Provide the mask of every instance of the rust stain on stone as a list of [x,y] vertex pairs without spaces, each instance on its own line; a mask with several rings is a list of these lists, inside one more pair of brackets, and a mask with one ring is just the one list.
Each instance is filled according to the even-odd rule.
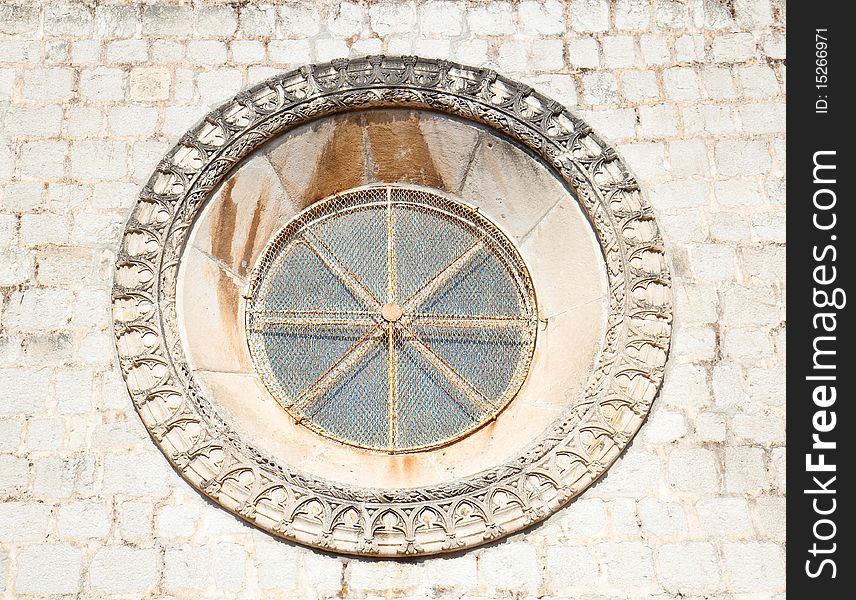
[[227,352],[234,352],[236,356],[244,356],[238,350],[241,345],[241,337],[238,330],[240,326],[239,311],[239,293],[234,282],[224,270],[220,267],[216,268],[217,275],[216,292],[220,315],[225,325],[225,330],[228,337]]
[[441,188],[445,188],[444,182],[437,170],[428,144],[420,127],[417,114],[409,111],[373,111],[365,114],[364,121],[368,137],[372,170],[371,177],[382,182],[406,182]]
[[262,215],[265,209],[265,204],[270,200],[270,181],[264,178],[260,184],[260,188],[254,209],[246,241],[243,250],[239,268],[242,275],[248,273],[252,267],[251,261],[257,237],[259,232],[258,230]]
[[237,216],[237,207],[232,197],[232,193],[238,177],[233,176],[223,183],[221,194],[221,199],[217,204],[217,209],[213,217],[210,233],[211,241],[211,251],[213,256],[227,264],[232,264],[232,248]]
[[320,154],[311,177],[300,199],[300,210],[319,200],[336,193],[365,183],[365,161],[363,149],[363,129],[358,115],[346,115],[335,121],[332,133]]

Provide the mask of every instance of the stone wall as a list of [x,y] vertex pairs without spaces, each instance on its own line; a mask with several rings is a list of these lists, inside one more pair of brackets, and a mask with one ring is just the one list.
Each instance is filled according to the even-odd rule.
[[[623,0],[341,3],[297,2],[276,6],[248,1],[222,3],[16,2],[0,1],[0,592],[7,596],[53,594],[200,597],[469,597],[784,599],[784,2],[764,0]],[[455,557],[391,562],[335,557],[272,539],[203,500],[171,470],[135,415],[114,360],[108,297],[119,231],[142,183],[175,140],[208,109],[251,82],[307,62],[378,52],[443,57],[496,69],[556,97],[590,122],[632,166],[665,229],[676,284],[674,346],[663,391],[641,433],[603,480],[539,527]]]

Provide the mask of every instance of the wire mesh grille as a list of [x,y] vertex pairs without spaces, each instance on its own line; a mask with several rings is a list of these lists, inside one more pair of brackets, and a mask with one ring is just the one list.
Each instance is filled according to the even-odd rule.
[[511,241],[494,225],[474,209],[432,191],[405,185],[353,189],[319,202],[290,221],[267,246],[255,270],[247,298],[246,326],[251,354],[263,380],[275,398],[300,424],[347,444],[391,452],[416,451],[455,441],[497,416],[521,387],[528,371],[538,330],[535,294],[527,268]]

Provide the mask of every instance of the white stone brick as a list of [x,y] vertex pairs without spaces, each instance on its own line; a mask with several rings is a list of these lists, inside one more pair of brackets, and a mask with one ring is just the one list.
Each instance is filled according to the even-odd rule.
[[46,68],[28,69],[23,72],[23,94],[26,99],[36,101],[65,100],[72,97],[74,90],[74,71],[69,68]]
[[639,496],[651,491],[657,487],[661,478],[660,473],[660,460],[655,453],[638,450],[633,452],[628,452],[621,455],[600,480],[598,488],[601,496]]
[[781,304],[778,293],[775,286],[757,283],[751,286],[730,286],[724,290],[721,297],[723,301],[724,315],[728,322],[739,325],[776,325],[784,319],[784,308]]
[[531,545],[524,542],[506,542],[499,545],[487,548],[480,554],[479,565],[482,580],[488,583],[491,587],[502,590],[526,590],[534,592],[541,585],[541,577],[535,548]]
[[22,292],[15,292],[7,311],[7,324],[14,327],[33,329],[40,329],[61,327],[67,323],[71,296],[69,290],[57,289],[32,288]]
[[600,110],[576,110],[577,114],[598,132],[602,139],[614,141],[619,140],[630,140],[636,138],[636,112],[631,108],[615,108]]
[[593,72],[582,75],[583,91],[583,98],[589,104],[596,105],[617,103],[619,99],[617,82],[615,78],[611,73],[605,72]]
[[785,541],[786,526],[786,502],[784,496],[760,496],[755,500],[753,512],[753,520],[758,531],[762,537],[781,542]]
[[708,535],[718,538],[739,538],[750,534],[752,529],[747,500],[741,497],[713,497],[699,500],[696,506],[696,512],[700,529]]
[[600,63],[598,41],[593,38],[575,38],[570,40],[568,44],[569,64],[573,67],[578,68],[593,69],[598,67]]
[[[341,594],[344,565],[340,559],[331,556],[313,552],[303,553],[300,572],[305,584],[318,595],[328,595],[333,596]],[[476,568],[474,556],[468,560],[441,560],[434,564],[424,563],[426,580],[433,582],[442,582],[442,587],[450,587],[474,582],[476,578]],[[435,577],[431,577],[431,567],[437,568],[443,565],[446,569],[438,570]],[[471,570],[465,566],[471,563]]]
[[225,68],[204,72],[197,74],[197,87],[203,103],[212,104],[217,102],[221,102],[234,96],[241,89],[243,81],[241,70],[230,68]]
[[196,33],[202,37],[228,37],[233,35],[237,28],[237,16],[235,10],[232,6],[224,5],[219,5],[215,6],[200,6],[197,13]]
[[761,104],[752,104],[740,106],[738,110],[743,130],[748,133],[755,134],[784,133],[785,129],[785,116],[786,112],[784,103],[765,103]]
[[42,106],[22,106],[16,110],[14,114],[6,117],[5,131],[10,137],[27,136],[50,136],[59,134],[62,120],[62,108],[57,105],[51,104]]
[[[163,132],[167,135],[175,137],[182,135],[184,133],[204,116],[208,113],[208,107],[204,106],[169,106],[164,110],[163,125]],[[147,177],[151,174],[153,165],[145,168],[141,174],[142,177]]]
[[276,541],[263,539],[256,535],[255,540],[255,569],[257,576],[257,583],[259,588],[264,589],[290,590],[295,587],[296,579],[296,560],[297,550],[293,545],[280,543]]
[[220,542],[214,547],[212,567],[215,585],[220,589],[232,592],[236,592],[243,587],[246,576],[246,551],[242,545],[229,542]]
[[0,286],[12,286],[24,283],[32,279],[35,273],[35,262],[33,252],[27,250],[14,247],[0,248]]
[[95,14],[96,32],[99,37],[109,38],[126,37],[132,36],[137,31],[138,17],[138,7],[131,5],[118,6],[114,5],[100,5],[95,7]]
[[605,0],[575,0],[570,6],[572,22],[572,28],[575,31],[586,32],[601,32],[606,31],[609,27],[609,3]]
[[693,273],[697,278],[721,281],[733,279],[736,275],[736,257],[733,249],[729,246],[722,244],[711,244],[694,245],[689,249],[690,265]]
[[743,242],[748,241],[751,237],[751,230],[748,221],[743,214],[724,212],[715,212],[710,215],[709,222],[711,241],[718,242]]
[[156,130],[158,116],[158,112],[155,108],[139,106],[117,106],[110,109],[108,116],[108,121],[112,130],[115,135],[123,137],[144,137],[151,136]]
[[650,195],[654,206],[660,209],[683,208],[706,206],[709,202],[707,185],[703,182],[694,180],[673,180],[650,187]]
[[491,1],[481,4],[475,5],[466,15],[470,32],[476,35],[505,35],[514,33],[515,29],[513,8],[510,2],[500,1]]
[[152,536],[153,507],[151,503],[146,501],[136,501],[126,500],[117,503],[117,523],[118,531],[122,539],[132,541],[147,539]]
[[248,38],[268,37],[274,34],[276,13],[274,8],[270,6],[259,6],[248,4],[239,7],[239,30],[241,35]]
[[734,11],[737,23],[740,27],[751,28],[760,28],[768,26],[773,23],[772,11],[769,0],[735,0],[734,5]]
[[563,4],[554,0],[549,0],[542,2],[529,0],[525,0],[517,7],[522,31],[528,34],[539,35],[552,35],[561,34],[565,31]]
[[69,136],[73,138],[95,137],[102,133],[103,119],[103,113],[101,108],[96,106],[74,106],[69,107],[67,121],[67,131]]
[[605,502],[598,498],[582,498],[575,500],[563,510],[561,521],[562,527],[568,537],[574,539],[583,539],[604,537],[607,526],[607,514]]
[[638,31],[643,31],[649,28],[651,22],[650,3],[644,0],[617,0],[613,3],[615,19],[615,26],[619,29],[624,29]]
[[670,452],[668,460],[668,481],[671,486],[679,491],[692,492],[699,494],[716,494],[719,489],[719,478],[716,457],[712,451],[701,448],[676,448]]
[[476,66],[481,66],[488,63],[488,44],[486,40],[480,39],[466,39],[456,43],[454,49],[454,58],[458,61]]
[[155,531],[158,536],[166,538],[174,538],[191,537],[197,528],[200,517],[199,505],[187,503],[175,505],[168,505],[161,507],[155,517]]
[[29,5],[26,3],[11,3],[0,5],[0,34],[7,35],[32,34],[39,28],[40,14],[40,6],[36,5]]
[[727,177],[736,177],[755,176],[771,172],[772,160],[768,148],[764,142],[756,140],[721,140],[716,143],[715,150],[715,157],[719,175]]
[[98,40],[79,40],[71,43],[71,51],[70,62],[76,65],[89,64],[93,64],[98,62],[101,54],[101,42]]
[[79,591],[81,582],[82,552],[77,548],[68,544],[36,544],[24,548],[18,556],[17,565],[17,574],[14,588],[16,592],[28,594],[74,594]]
[[763,45],[763,50],[768,57],[773,59],[782,60],[786,58],[786,45],[784,33],[770,33],[765,39]]
[[[0,451],[13,451],[18,449],[22,442],[23,422],[12,418],[4,418],[0,420]],[[6,343],[14,339],[6,337],[0,340],[0,348]],[[3,378],[3,371],[0,369],[0,378]]]
[[103,486],[104,492],[137,496],[148,496],[157,497],[165,494],[174,480],[174,476],[167,462],[163,460],[163,456],[154,448],[150,448],[142,452],[119,452],[106,454],[104,458],[104,465]]
[[195,63],[204,64],[221,64],[226,62],[227,54],[227,47],[224,42],[217,40],[196,40],[189,42],[187,48],[188,58]]
[[329,61],[338,58],[349,55],[349,49],[347,43],[341,39],[319,39],[314,41],[315,61],[319,62]]
[[677,133],[677,120],[675,107],[668,104],[658,104],[660,105],[642,106],[639,107],[640,122],[643,135],[650,137],[672,136]]
[[700,97],[698,79],[694,70],[690,68],[682,67],[674,67],[663,71],[663,77],[664,87],[666,94],[669,99],[680,101],[691,100],[695,100]]
[[676,39],[674,45],[676,62],[684,63],[699,62],[704,60],[705,56],[705,38],[701,35],[695,35],[685,34]]
[[268,45],[268,56],[271,61],[288,65],[297,65],[310,62],[311,58],[310,44],[308,40],[281,40],[271,41]]
[[621,146],[621,154],[631,171],[635,176],[644,180],[665,175],[667,170],[664,145],[660,143],[637,143],[635,144],[626,144]]
[[668,238],[677,242],[696,242],[706,240],[708,236],[708,228],[704,216],[697,211],[688,210],[677,213],[660,214],[659,221],[660,226]]
[[688,12],[686,3],[682,0],[662,0],[657,3],[655,16],[655,20],[658,25],[665,28],[674,28],[678,29],[683,28],[688,24]]
[[692,139],[688,140],[678,140],[669,143],[669,154],[672,173],[675,177],[705,176],[709,174],[709,170],[708,147],[705,141],[700,139]]
[[635,41],[632,36],[616,35],[605,36],[602,40],[602,44],[605,66],[612,68],[622,68],[635,66],[636,62]]
[[687,531],[687,521],[684,509],[680,504],[673,502],[664,502],[650,497],[642,500],[638,503],[638,513],[643,529],[650,534],[659,537],[670,536]]
[[93,20],[92,9],[86,6],[72,3],[50,3],[44,6],[44,30],[46,34],[57,36],[82,36],[87,34],[92,30]]
[[760,448],[745,446],[738,447],[726,447],[725,452],[725,486],[727,491],[731,493],[744,493],[756,491],[767,486],[767,471],[764,461],[764,450]]
[[155,64],[172,63],[183,62],[186,54],[186,44],[178,41],[162,39],[155,39],[151,44],[151,62]]
[[785,212],[779,213],[755,213],[751,215],[752,227],[755,237],[762,241],[785,242]]
[[23,178],[32,178],[45,180],[50,179],[61,179],[64,174],[66,156],[68,147],[67,142],[55,140],[41,140],[37,141],[24,143],[21,148],[21,159],[19,163],[19,175]]
[[405,33],[412,31],[414,29],[416,21],[416,13],[413,4],[388,2],[382,2],[369,5],[369,20],[372,30],[380,36],[386,36],[390,34]]
[[86,180],[106,180],[123,178],[127,173],[127,159],[128,151],[126,142],[107,140],[82,140],[73,142],[71,151],[70,168],[70,174],[74,177]]
[[191,6],[183,5],[154,4],[142,7],[142,29],[143,35],[156,37],[163,36],[187,37],[193,33],[193,11]]
[[9,63],[36,63],[39,61],[40,49],[40,44],[35,41],[11,40],[0,40],[0,62]]
[[[14,369],[0,369],[0,414],[32,414],[41,411],[50,393],[50,383],[49,374],[46,370]],[[0,260],[0,265],[4,264]]]
[[743,67],[738,71],[741,85],[744,95],[750,97],[770,97],[779,95],[780,91],[779,84],[774,71],[766,64],[756,64]]
[[633,587],[650,585],[654,580],[654,567],[651,550],[647,545],[641,542],[602,542],[595,547],[602,558],[602,567],[606,582],[612,586],[624,586]]
[[781,545],[773,543],[745,542],[734,542],[724,544],[724,554],[725,564],[729,573],[732,589],[738,593],[762,592],[783,589],[785,581],[784,558]]
[[656,75],[653,71],[625,71],[619,75],[622,86],[623,96],[627,99],[633,101],[656,99],[660,99],[660,92]]
[[683,415],[678,412],[659,410],[650,415],[646,426],[644,430],[644,439],[648,442],[655,443],[668,443],[676,441],[683,437],[687,432],[685,421]]
[[369,591],[380,591],[390,589],[396,589],[408,594],[413,594],[420,582],[419,572],[416,565],[412,563],[397,563],[393,569],[383,562],[352,561],[350,567],[349,588],[354,590]]
[[28,463],[26,459],[15,456],[4,454],[0,454],[0,495],[13,495],[27,487],[29,474]]
[[735,131],[731,107],[719,105],[694,105],[696,106],[685,107],[682,112],[685,134],[692,135],[702,135],[709,136],[717,134],[729,133]]
[[564,45],[561,39],[537,39],[531,42],[530,57],[530,63],[531,69],[537,72],[552,72],[561,71],[564,67]]
[[0,501],[0,537],[5,543],[12,542],[24,542],[43,541],[50,532],[50,505],[36,502]]
[[721,577],[718,558],[714,545],[708,542],[692,542],[688,541],[670,544],[665,544],[659,548],[657,557],[659,580],[669,591],[675,593],[717,587],[721,582]]
[[113,41],[107,45],[106,54],[108,62],[128,63],[145,62],[148,58],[149,53],[147,41],[138,39],[130,39]]
[[546,569],[552,583],[551,587],[555,593],[561,596],[579,588],[590,589],[596,585],[598,578],[598,566],[588,548],[584,546],[558,545],[548,545],[546,551]]
[[525,42],[516,40],[511,40],[503,42],[499,49],[498,60],[499,67],[504,71],[513,72],[521,72],[525,70],[528,62],[528,54]]
[[265,53],[265,46],[261,41],[255,40],[235,40],[230,43],[231,54],[232,60],[238,63],[242,63],[249,64],[263,62]]
[[316,8],[312,6],[308,6],[299,2],[289,2],[284,5],[278,7],[278,11],[280,24],[280,30],[285,38],[299,38],[310,37],[318,33],[320,21],[320,17]]
[[755,37],[750,33],[729,33],[717,35],[712,44],[713,59],[718,62],[734,63],[746,61],[754,57],[757,51]]
[[[98,591],[110,594],[142,594],[157,584],[157,574],[160,561],[159,553],[156,549],[148,548],[135,548],[128,546],[111,546],[100,547],[94,554],[89,570],[89,577],[92,587]],[[205,563],[196,565],[198,570],[203,570]],[[171,549],[167,549],[168,557]]]
[[331,5],[327,14],[327,28],[332,35],[339,37],[348,37],[356,35],[362,32],[365,20],[365,11],[363,7],[358,4],[349,2],[343,2],[337,5]]
[[80,77],[80,95],[84,99],[93,103],[123,100],[125,92],[125,78],[124,73],[121,69],[108,67],[83,68]]
[[103,502],[85,501],[77,501],[59,506],[57,517],[57,526],[60,536],[74,538],[105,538],[110,530],[110,517]]
[[152,102],[169,99],[171,76],[169,70],[161,67],[137,67],[131,70],[129,78],[129,84],[130,98],[133,101]]
[[642,534],[637,508],[637,503],[634,497],[612,499],[608,502],[611,525],[611,534],[619,539],[625,538],[640,539]]
[[730,99],[736,97],[736,92],[730,67],[707,66],[701,69],[702,82],[707,96],[712,99]]
[[62,420],[57,418],[42,418],[40,419],[33,419],[29,424],[27,440],[27,449],[34,451],[49,451],[58,450],[62,445],[65,434],[65,427]]
[[420,30],[423,35],[432,36],[456,36],[461,34],[464,19],[462,13],[461,8],[457,3],[449,1],[430,1],[420,6]]

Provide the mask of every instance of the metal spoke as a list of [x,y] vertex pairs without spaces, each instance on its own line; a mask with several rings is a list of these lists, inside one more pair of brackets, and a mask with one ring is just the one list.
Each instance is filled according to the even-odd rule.
[[[389,447],[395,447],[395,433],[397,429],[397,417],[396,413],[397,397],[397,374],[398,364],[395,343],[395,327],[393,323],[387,323],[388,337],[388,354],[387,358],[388,366],[388,443]],[[387,208],[386,212],[387,246],[387,304],[394,303],[396,298],[396,291],[395,246],[392,195],[391,187],[386,187]]]
[[448,314],[414,313],[408,314],[404,314],[405,323],[423,326],[451,328],[475,328],[506,329],[521,328],[532,324],[536,319],[532,317],[513,315],[506,316],[502,315],[466,315]]
[[378,323],[355,343],[335,362],[311,384],[305,388],[293,403],[294,407],[302,412],[336,381],[352,367],[374,347],[379,341],[377,337],[372,337],[382,324]]
[[257,332],[264,328],[282,326],[309,327],[317,326],[346,327],[370,327],[379,322],[376,313],[365,311],[312,311],[272,310],[251,311],[251,327]]
[[304,234],[301,239],[306,245],[345,286],[369,309],[376,309],[382,304],[371,291],[344,263],[324,241],[307,227]]
[[489,412],[496,408],[495,404],[457,371],[451,364],[438,354],[415,333],[402,324],[400,328],[408,334],[408,341],[415,348],[439,371],[465,396],[484,411]]
[[483,247],[486,234],[483,234],[466,249],[441,269],[421,287],[400,303],[406,312],[421,305],[435,292],[444,284],[468,264],[479,252]]

